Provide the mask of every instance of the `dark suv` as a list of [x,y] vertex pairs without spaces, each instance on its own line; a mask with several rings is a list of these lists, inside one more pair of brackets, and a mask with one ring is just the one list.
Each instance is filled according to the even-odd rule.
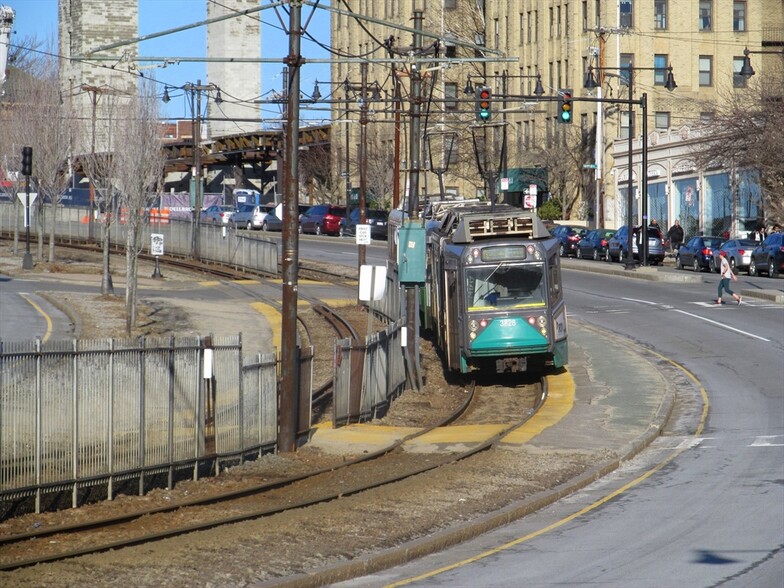
[[340,233],[341,223],[345,218],[346,214],[346,208],[342,206],[336,206],[328,204],[320,204],[311,207],[299,217],[299,228],[301,233],[337,235]]
[[772,233],[766,237],[762,244],[756,247],[751,254],[750,262],[748,271],[749,275],[754,276],[758,275],[761,271],[766,273],[772,278],[776,277],[782,272],[784,272],[784,233]]
[[[623,226],[608,240],[607,251],[607,261],[617,261],[623,263],[629,258],[628,247],[629,226]],[[663,263],[665,253],[661,231],[654,227],[650,226],[646,230],[648,239],[647,250],[647,261],[654,265]],[[641,237],[641,227],[633,227],[632,242],[632,253],[633,259],[639,259],[639,252]]]
[[[387,239],[387,223],[388,215],[387,211],[379,209],[366,209],[365,214],[366,220],[366,224],[370,225],[371,238],[376,239]],[[340,235],[356,235],[356,227],[359,223],[359,218],[360,208],[354,208],[343,222],[341,226]]]
[[563,257],[571,255],[576,257],[578,253],[578,245],[581,239],[587,232],[585,228],[579,226],[565,225],[557,225],[552,228],[551,233],[560,242],[559,251],[559,255]]

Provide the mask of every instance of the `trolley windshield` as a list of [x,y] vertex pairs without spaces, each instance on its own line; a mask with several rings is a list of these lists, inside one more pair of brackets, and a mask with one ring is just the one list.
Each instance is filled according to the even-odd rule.
[[502,264],[490,266],[469,267],[465,269],[466,289],[466,298],[469,310],[487,309],[489,307],[515,307],[519,308],[528,307],[545,306],[547,298],[545,284],[545,269],[543,263],[528,263],[516,265]]

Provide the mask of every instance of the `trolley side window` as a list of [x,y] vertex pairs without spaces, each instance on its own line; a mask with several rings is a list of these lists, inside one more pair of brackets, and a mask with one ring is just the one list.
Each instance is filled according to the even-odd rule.
[[546,304],[547,294],[545,288],[544,263],[531,264],[486,266],[466,268],[466,298],[470,310],[491,307],[517,307],[542,306]]
[[550,305],[553,305],[561,299],[562,295],[561,272],[560,272],[558,256],[552,256],[548,265],[550,274],[549,279],[549,295]]

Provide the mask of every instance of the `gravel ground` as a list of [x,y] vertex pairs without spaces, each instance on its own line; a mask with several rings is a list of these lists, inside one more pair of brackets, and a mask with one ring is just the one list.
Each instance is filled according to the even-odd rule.
[[[242,523],[132,548],[0,574],[0,585],[11,586],[250,586],[299,574],[393,547],[495,511],[583,473],[596,462],[607,457],[587,452],[551,452],[522,447],[514,449],[492,449],[468,460],[400,483],[356,496],[262,520]],[[113,501],[60,512],[24,516],[0,524],[0,534],[70,521],[94,510],[118,513],[187,496],[231,489],[253,480],[285,475],[331,462],[336,457],[322,454],[306,446],[292,454],[272,455],[228,470],[217,478],[179,484],[173,490],[156,490],[143,497],[123,496]],[[438,356],[427,341],[422,343],[422,360],[426,384],[421,391],[407,391],[393,403],[390,413],[378,423],[419,426],[443,416],[464,400],[464,389],[446,380]],[[83,338],[123,336],[123,300],[97,295],[67,296],[64,300],[82,319]],[[188,315],[186,307],[169,308],[164,302],[142,301],[139,334],[177,333],[199,323],[201,317]],[[78,253],[77,259],[58,263],[57,267],[40,264],[35,271],[85,271],[96,262]],[[331,358],[332,340],[327,329],[315,328],[317,354]],[[0,256],[0,272],[15,272],[18,262],[5,247]],[[349,313],[358,328],[367,323],[364,311],[355,308]],[[101,316],[100,324],[91,317]]]

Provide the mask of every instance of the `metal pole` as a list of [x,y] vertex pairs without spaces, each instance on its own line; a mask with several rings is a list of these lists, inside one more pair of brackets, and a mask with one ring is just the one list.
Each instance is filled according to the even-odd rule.
[[634,130],[633,91],[633,68],[630,62],[628,83],[629,91],[629,125],[628,148],[628,171],[627,216],[628,231],[627,244],[627,257],[625,265],[625,269],[630,270],[635,268],[633,256],[634,223],[633,208],[633,142]]
[[346,192],[345,196],[346,200],[345,204],[347,209],[347,214],[350,209],[351,183],[350,172],[350,146],[349,111],[350,107],[349,96],[349,83],[347,78],[344,83],[345,95],[345,110],[346,114],[345,131],[345,166],[346,188]]
[[193,255],[194,259],[200,259],[200,214],[203,206],[202,183],[202,167],[200,147],[201,131],[201,80],[197,80],[196,103],[197,104],[195,117],[196,125],[194,132],[194,156],[195,176],[196,180],[195,187],[195,205],[194,250]]
[[25,175],[25,191],[26,195],[25,200],[25,227],[26,243],[25,252],[23,258],[23,269],[33,269],[34,265],[30,251],[30,185],[29,187],[30,179],[30,175]]
[[647,229],[648,225],[648,210],[647,169],[647,94],[643,93],[641,97],[642,107],[642,150],[641,155],[642,161],[641,165],[642,169],[640,174],[641,190],[642,222],[642,235],[641,252],[642,266],[648,266],[648,233]]
[[[360,123],[360,138],[359,169],[360,174],[359,199],[359,224],[366,224],[367,182],[366,174],[367,162],[367,126],[368,122],[367,71],[367,62],[360,63],[361,77],[361,94]],[[358,245],[358,272],[360,267],[366,263],[366,245]]]
[[284,199],[282,237],[283,244],[282,277],[281,376],[279,427],[277,442],[279,452],[295,451],[298,407],[299,374],[297,341],[298,257],[298,169],[300,70],[301,2],[291,0],[290,5],[289,52],[287,59],[289,70],[285,137],[286,171],[284,178]]

